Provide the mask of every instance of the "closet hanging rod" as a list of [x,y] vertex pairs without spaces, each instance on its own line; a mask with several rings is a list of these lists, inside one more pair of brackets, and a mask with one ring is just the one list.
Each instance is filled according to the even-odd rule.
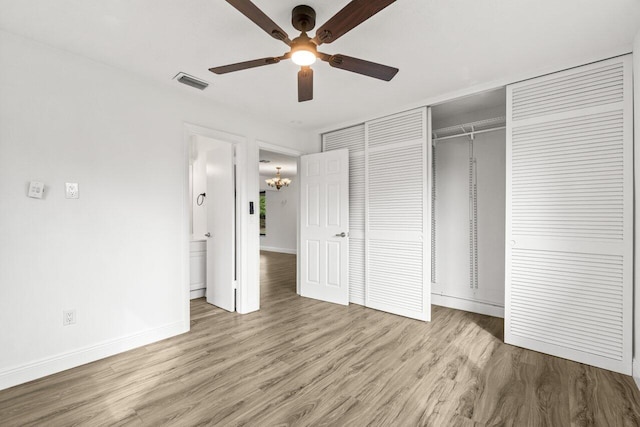
[[432,133],[433,140],[442,140],[454,137],[469,135],[473,135],[485,131],[504,129],[506,125],[506,117],[502,116],[498,117],[461,124],[438,129],[433,130]]
[[473,131],[446,136],[442,137],[436,137],[431,139],[434,141],[441,141],[449,139],[456,138],[463,136],[475,135],[478,134],[490,132],[499,130],[506,129],[506,126],[501,126],[495,128]]

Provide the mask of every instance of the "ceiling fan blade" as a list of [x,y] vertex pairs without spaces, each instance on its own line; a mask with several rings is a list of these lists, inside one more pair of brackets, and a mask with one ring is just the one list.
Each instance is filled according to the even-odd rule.
[[281,28],[263,12],[253,3],[249,0],[225,0],[231,5],[265,31],[274,38],[282,41],[288,45],[291,43],[286,32]]
[[307,66],[303,66],[298,73],[298,101],[302,102],[314,99],[313,98],[313,70]]
[[352,29],[368,19],[395,1],[396,0],[353,0],[316,31],[316,35],[313,40],[318,45],[325,43],[331,43]]
[[399,69],[376,63],[339,54],[331,55],[323,54],[319,53],[318,56],[321,60],[328,62],[333,67],[357,73],[386,81],[390,81],[397,73]]
[[216,67],[209,68],[209,72],[210,71],[217,74],[224,74],[237,71],[253,68],[261,66],[274,64],[278,63],[284,59],[288,59],[289,55],[284,55],[280,57],[270,57],[264,58],[248,61]]

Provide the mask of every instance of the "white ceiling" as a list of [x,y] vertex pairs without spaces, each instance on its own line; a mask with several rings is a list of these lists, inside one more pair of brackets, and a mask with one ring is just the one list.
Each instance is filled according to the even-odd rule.
[[268,160],[270,163],[259,163],[259,172],[260,176],[275,177],[276,171],[276,167],[278,166],[282,167],[281,174],[282,178],[292,178],[296,176],[297,172],[297,158],[282,154],[263,150],[259,150],[259,160]]
[[[203,96],[249,115],[257,115],[292,127],[311,130],[368,118],[447,93],[508,77],[559,69],[630,50],[633,37],[640,26],[640,0],[403,0],[397,1],[334,43],[322,46],[320,50],[327,53],[340,53],[397,67],[401,70],[390,83],[329,67],[325,62],[314,65],[314,101],[297,103],[296,67],[291,61],[220,76],[208,72],[209,67],[282,54],[289,48],[271,37],[223,0],[0,0],[0,28],[172,85],[180,85],[171,79],[181,70],[213,84],[202,93],[184,85],[178,89]],[[253,1],[292,37],[298,36],[291,24],[290,10],[301,0]],[[315,1],[307,2],[316,9],[318,27],[346,4],[349,0]]]

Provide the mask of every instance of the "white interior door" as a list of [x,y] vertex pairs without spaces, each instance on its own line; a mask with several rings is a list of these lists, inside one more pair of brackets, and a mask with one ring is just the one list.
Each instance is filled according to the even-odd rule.
[[424,107],[366,123],[366,243],[366,306],[388,312],[421,320],[430,320],[431,310],[431,175],[430,171],[431,157],[429,130],[430,126],[430,115]]
[[211,150],[207,151],[207,188],[206,192],[208,233],[207,242],[207,283],[206,298],[207,302],[228,311],[235,311],[235,186],[233,162],[233,144],[211,140]]
[[300,212],[301,223],[300,227],[301,285],[300,290],[302,296],[345,305],[349,304],[349,160],[348,149],[327,152],[301,156],[300,185],[301,189]]
[[507,94],[507,190],[505,342],[626,374],[631,374],[632,331],[633,173],[631,58],[627,55],[508,86]]

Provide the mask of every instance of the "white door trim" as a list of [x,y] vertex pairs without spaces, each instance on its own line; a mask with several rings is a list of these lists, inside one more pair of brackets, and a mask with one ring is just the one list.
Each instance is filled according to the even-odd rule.
[[260,149],[264,150],[278,153],[288,155],[292,157],[299,157],[302,155],[306,154],[305,152],[289,148],[266,142],[257,139],[258,152]]

